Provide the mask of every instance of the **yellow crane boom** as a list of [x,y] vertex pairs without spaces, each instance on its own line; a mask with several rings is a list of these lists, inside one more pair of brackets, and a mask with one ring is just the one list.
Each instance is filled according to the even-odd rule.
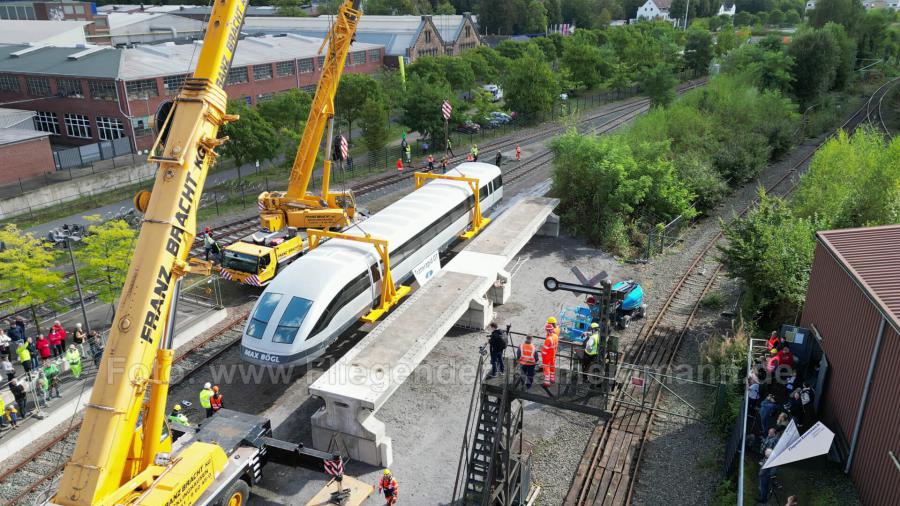
[[[334,98],[345,65],[345,61],[362,15],[360,0],[345,0],[339,8],[333,25],[323,44],[327,44],[327,52],[323,68],[300,144],[295,156],[286,192],[264,192],[259,196],[261,225],[264,230],[277,231],[287,226],[301,228],[317,227],[328,228],[347,225],[355,212],[355,205],[351,194],[340,192],[330,193],[331,149],[334,112]],[[321,196],[307,193],[325,128],[329,129],[326,143]]]
[[[171,350],[158,349],[173,299],[176,282],[188,269],[186,260],[195,236],[197,209],[209,165],[217,157],[213,149],[225,140],[217,137],[220,125],[237,118],[226,115],[226,95],[223,90],[243,23],[248,0],[215,0],[196,70],[176,99],[168,121],[168,136],[164,143],[158,139],[149,160],[159,163],[152,194],[144,202],[146,208],[134,255],[120,299],[103,358],[99,368],[74,452],[66,465],[54,503],[69,506],[134,502],[144,495],[120,490],[125,485],[139,489],[150,485],[135,478],[152,465],[165,446],[161,446],[168,369],[166,361],[171,359]],[[152,391],[140,431],[137,425],[148,387]]]

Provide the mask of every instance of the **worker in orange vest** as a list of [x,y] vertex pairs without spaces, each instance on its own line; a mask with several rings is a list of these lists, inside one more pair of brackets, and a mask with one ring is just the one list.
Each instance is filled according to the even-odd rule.
[[383,472],[383,476],[379,483],[379,491],[383,493],[385,497],[387,505],[392,505],[396,503],[398,498],[399,488],[397,481],[392,476],[390,470],[386,469]]
[[213,414],[217,413],[223,406],[223,397],[220,392],[218,385],[212,387],[213,393],[209,400]]
[[527,336],[524,343],[520,347],[518,351],[518,360],[523,374],[526,378],[525,388],[528,389],[532,386],[536,368],[538,351],[532,341],[532,336]]
[[547,323],[545,327],[546,335],[541,348],[540,352],[543,371],[543,385],[548,386],[556,381],[555,374],[556,353],[558,345],[559,335],[558,327],[554,327],[553,323]]
[[401,158],[398,158],[396,165],[398,171],[403,171],[404,167],[403,162]]

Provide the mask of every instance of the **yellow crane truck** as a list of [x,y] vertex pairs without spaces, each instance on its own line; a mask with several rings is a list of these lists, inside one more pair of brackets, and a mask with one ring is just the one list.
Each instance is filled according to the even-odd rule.
[[[137,243],[89,401],[85,406],[84,417],[77,443],[49,504],[64,506],[163,505],[242,505],[247,502],[249,489],[259,481],[262,467],[272,460],[321,470],[337,456],[271,438],[271,422],[263,417],[223,409],[194,430],[168,426],[165,412],[173,350],[174,297],[180,278],[192,269],[186,261],[196,234],[196,213],[209,166],[216,157],[215,148],[227,140],[218,136],[219,126],[239,118],[226,114],[226,95],[223,88],[238,41],[248,0],[215,0],[196,70],[177,96],[148,159],[159,164],[152,193],[143,192],[135,197],[135,204],[144,214]],[[173,432],[185,432],[176,442]]]
[[[258,198],[260,213],[260,231],[226,247],[223,252],[221,277],[253,286],[264,286],[273,279],[280,269],[302,255],[309,248],[303,230],[308,228],[325,229],[341,229],[351,224],[356,215],[356,203],[351,191],[331,192],[330,187],[331,161],[329,157],[332,151],[335,94],[345,65],[345,61],[362,15],[358,5],[348,0],[339,7],[333,26],[323,42],[320,53],[327,43],[326,57],[301,140],[292,167],[287,191],[262,192]],[[313,173],[318,151],[327,126],[328,133],[324,152],[322,186],[320,195],[307,192]]]

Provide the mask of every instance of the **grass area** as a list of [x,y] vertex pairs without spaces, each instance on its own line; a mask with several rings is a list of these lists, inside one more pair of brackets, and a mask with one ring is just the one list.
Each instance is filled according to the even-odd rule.
[[709,293],[701,299],[701,304],[704,308],[712,310],[721,310],[725,305],[725,295],[720,291],[715,291]]

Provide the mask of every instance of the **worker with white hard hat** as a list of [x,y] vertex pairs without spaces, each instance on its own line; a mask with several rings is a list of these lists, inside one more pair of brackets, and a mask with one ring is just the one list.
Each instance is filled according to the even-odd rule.
[[212,405],[210,399],[213,394],[212,386],[210,382],[206,382],[203,388],[199,394],[199,398],[201,406],[205,409],[206,413],[206,417],[211,417],[213,413]]

